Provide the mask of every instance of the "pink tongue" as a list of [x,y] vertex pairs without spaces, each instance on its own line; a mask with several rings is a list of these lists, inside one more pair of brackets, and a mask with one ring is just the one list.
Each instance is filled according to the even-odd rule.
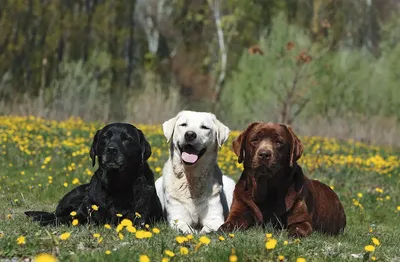
[[188,163],[194,163],[198,160],[198,156],[194,154],[190,154],[186,152],[183,152],[181,156],[184,161]]

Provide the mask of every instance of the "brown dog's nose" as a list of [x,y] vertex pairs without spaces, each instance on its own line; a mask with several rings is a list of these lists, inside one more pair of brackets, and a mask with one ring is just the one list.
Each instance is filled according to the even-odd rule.
[[271,157],[272,153],[272,151],[270,150],[260,150],[258,153],[258,157],[264,159],[269,159]]

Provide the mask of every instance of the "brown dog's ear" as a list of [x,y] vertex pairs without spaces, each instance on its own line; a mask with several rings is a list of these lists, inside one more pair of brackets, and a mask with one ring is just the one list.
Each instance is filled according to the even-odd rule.
[[97,151],[98,138],[101,130],[97,130],[97,131],[94,136],[92,144],[90,150],[90,157],[92,160],[92,164],[93,168],[95,166]]
[[234,153],[238,156],[238,163],[242,163],[244,159],[245,155],[245,147],[247,135],[250,130],[255,126],[259,124],[259,122],[254,122],[250,124],[249,124],[245,131],[244,131],[235,139],[234,140],[232,144],[232,149]]
[[293,130],[291,127],[291,126],[284,124],[279,124],[283,127],[284,127],[289,134],[291,138],[290,160],[290,166],[293,167],[293,165],[297,160],[301,158],[303,151],[303,145],[299,138],[295,135]]

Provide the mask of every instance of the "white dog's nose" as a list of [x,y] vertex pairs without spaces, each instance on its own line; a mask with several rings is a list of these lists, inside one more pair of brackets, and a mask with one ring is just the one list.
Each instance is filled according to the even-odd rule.
[[184,136],[186,141],[190,142],[194,140],[195,138],[196,140],[197,134],[195,132],[191,131],[187,131]]

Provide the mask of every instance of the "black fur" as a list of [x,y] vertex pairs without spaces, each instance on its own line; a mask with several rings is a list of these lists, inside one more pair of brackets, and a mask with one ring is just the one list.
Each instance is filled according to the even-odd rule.
[[[147,223],[152,223],[162,218],[162,208],[154,184],[154,175],[146,161],[151,155],[151,148],[141,131],[132,125],[123,123],[114,123],[106,126],[95,134],[90,151],[93,167],[98,157],[99,166],[89,183],[78,186],[63,197],[60,201],[54,213],[38,211],[26,211],[26,215],[33,218],[33,221],[39,221],[41,225],[53,225],[70,223],[73,219],[70,213],[75,210],[77,214],[74,218],[79,220],[80,225],[91,221],[97,224],[111,223],[115,225],[124,218],[132,220],[136,226],[143,226]],[[92,210],[92,205],[98,206],[98,211]],[[141,217],[135,216],[136,211]],[[123,218],[116,215],[122,214]]]

